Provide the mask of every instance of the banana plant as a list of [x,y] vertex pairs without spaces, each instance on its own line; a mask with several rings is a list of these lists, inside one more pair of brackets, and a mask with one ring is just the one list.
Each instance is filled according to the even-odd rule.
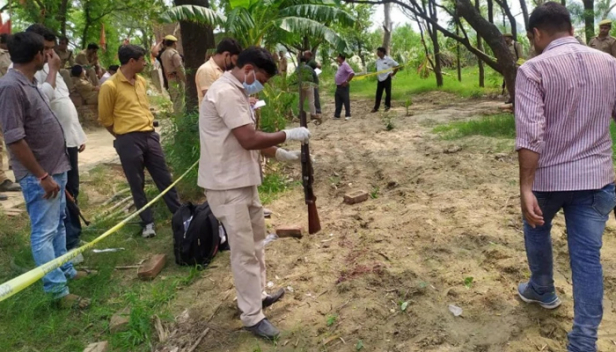
[[215,28],[219,28],[237,40],[245,47],[253,45],[275,44],[290,36],[297,35],[323,39],[342,52],[347,49],[347,43],[330,25],[335,24],[352,26],[355,20],[353,16],[339,6],[339,0],[230,0],[223,5],[224,13],[205,7],[194,5],[185,5],[173,7],[163,14],[163,19],[168,22],[181,21],[192,21],[202,23]]

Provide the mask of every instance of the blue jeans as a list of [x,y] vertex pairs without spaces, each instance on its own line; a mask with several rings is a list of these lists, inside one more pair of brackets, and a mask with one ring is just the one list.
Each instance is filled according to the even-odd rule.
[[[45,192],[37,178],[30,174],[19,181],[23,193],[31,223],[31,248],[35,263],[38,267],[66,253],[66,235],[64,221],[66,204],[65,193],[65,188],[67,180],[67,173],[52,175],[55,181],[60,187],[60,191],[56,198],[50,199],[44,199]],[[70,261],[50,272],[43,277],[43,287],[45,292],[50,293],[57,299],[68,295],[67,279],[73,278],[77,273]]]
[[596,351],[597,330],[603,316],[603,285],[602,266],[600,260],[600,250],[602,246],[602,237],[608,216],[616,204],[615,186],[611,183],[599,190],[556,192],[535,192],[540,207],[543,213],[545,224],[534,229],[524,222],[525,245],[531,274],[529,285],[539,294],[555,291],[553,277],[553,257],[550,233],[553,217],[562,207],[565,217],[573,284],[574,306],[574,320],[572,330],[569,335],[568,352],[583,352]]

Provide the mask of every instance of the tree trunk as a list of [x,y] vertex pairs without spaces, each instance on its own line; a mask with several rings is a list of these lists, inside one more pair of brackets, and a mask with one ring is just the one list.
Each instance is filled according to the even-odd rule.
[[[483,62],[480,60],[478,60],[479,76],[479,87],[485,87],[485,72]],[[481,37],[479,33],[477,31],[477,48],[482,51],[483,51],[483,45]],[[480,12],[480,0],[475,0],[475,7],[478,12]]]
[[588,44],[595,35],[594,32],[594,0],[583,0],[584,8],[584,15],[585,27],[586,41]]
[[494,22],[494,13],[493,0],[489,0],[487,1],[488,11],[488,21],[493,24]]
[[386,49],[388,54],[390,54],[391,36],[392,27],[391,18],[391,3],[385,3],[384,6],[384,23],[383,27],[384,31],[383,42],[382,46]]
[[528,28],[529,16],[528,8],[527,7],[526,0],[520,0],[520,4],[523,16],[525,28],[526,29]]
[[[460,48],[460,43],[456,41],[456,59],[457,71],[458,81],[460,82],[462,81],[461,72],[461,67]],[[456,31],[456,35],[459,35],[459,25],[456,21],[455,27]]]
[[67,14],[69,5],[69,1],[67,0],[62,0],[57,18],[60,22],[60,31],[62,35],[62,36],[66,36],[67,18]]
[[[505,23],[505,16],[506,16],[510,23],[511,29],[511,33],[515,41],[516,40],[517,42],[517,25],[516,20],[507,2],[507,0],[496,0],[496,1],[501,7],[503,11],[503,23]],[[523,1],[525,0],[520,0]]]
[[484,19],[481,15],[473,6],[469,0],[457,0],[456,9],[459,15],[463,17],[476,32],[479,36],[483,38],[490,47],[498,61],[498,71],[503,74],[505,79],[507,88],[511,96],[515,98],[515,83],[517,68],[512,55],[508,48],[502,35],[498,28]]
[[[195,82],[195,75],[198,68],[204,63],[205,55],[208,49],[215,48],[215,41],[212,27],[197,23],[182,21],[180,24],[182,43],[184,50],[184,63],[186,70],[186,90],[185,103],[187,113],[198,109],[198,97]],[[175,6],[184,5],[196,5],[205,7],[209,7],[209,0],[174,0]]]
[[[438,40],[438,32],[436,28],[432,25],[428,24],[428,31],[433,44],[434,54],[434,71],[438,88],[443,86],[443,77],[441,68],[440,51],[440,46]],[[430,0],[428,4],[429,11],[431,19],[438,22],[436,5],[435,0]]]

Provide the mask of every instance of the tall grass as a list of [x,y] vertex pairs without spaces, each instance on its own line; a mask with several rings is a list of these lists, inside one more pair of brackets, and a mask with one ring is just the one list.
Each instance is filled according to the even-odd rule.
[[[511,139],[515,138],[516,133],[515,126],[515,118],[513,114],[508,113],[499,114],[486,116],[465,121],[458,121],[443,125],[436,126],[432,131],[440,135],[442,138],[447,140],[458,139],[470,136],[478,136],[476,135],[498,138],[506,138]],[[616,123],[610,123],[610,134],[613,141],[616,140]],[[612,145],[615,159],[616,157],[616,144]]]

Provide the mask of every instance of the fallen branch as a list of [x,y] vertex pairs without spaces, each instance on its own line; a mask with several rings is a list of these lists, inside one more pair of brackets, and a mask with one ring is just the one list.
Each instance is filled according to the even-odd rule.
[[193,352],[198,346],[203,338],[207,335],[210,330],[210,328],[206,328],[204,331],[198,338],[191,348],[186,351],[187,352]]

